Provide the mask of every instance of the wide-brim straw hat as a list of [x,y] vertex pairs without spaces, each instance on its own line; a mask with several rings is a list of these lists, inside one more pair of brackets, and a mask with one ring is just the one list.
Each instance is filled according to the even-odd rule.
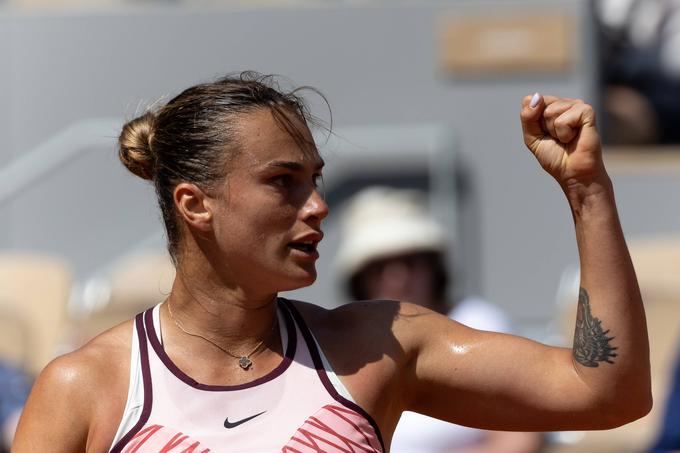
[[432,217],[427,208],[428,199],[424,193],[416,190],[374,186],[361,191],[354,196],[344,205],[341,215],[341,243],[335,261],[336,269],[342,279],[348,280],[370,262],[378,260],[406,254],[431,251],[445,253],[447,246],[443,229]]

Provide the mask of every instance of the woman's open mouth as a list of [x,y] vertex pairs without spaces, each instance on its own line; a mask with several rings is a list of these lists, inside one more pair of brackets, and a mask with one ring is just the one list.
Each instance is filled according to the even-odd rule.
[[292,243],[288,246],[294,249],[299,250],[306,253],[311,253],[315,251],[316,251],[316,244],[310,243]]
[[302,259],[309,260],[315,260],[319,258],[319,254],[317,248],[319,241],[315,239],[311,240],[294,241],[288,244],[288,248],[291,249],[291,255]]

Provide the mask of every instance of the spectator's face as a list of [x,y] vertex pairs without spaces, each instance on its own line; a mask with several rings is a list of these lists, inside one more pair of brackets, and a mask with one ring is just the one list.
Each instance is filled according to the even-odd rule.
[[414,253],[371,262],[362,273],[362,283],[364,292],[371,299],[391,299],[415,303],[429,308],[433,308],[440,302],[436,300],[434,284],[436,271],[435,260],[431,253]]

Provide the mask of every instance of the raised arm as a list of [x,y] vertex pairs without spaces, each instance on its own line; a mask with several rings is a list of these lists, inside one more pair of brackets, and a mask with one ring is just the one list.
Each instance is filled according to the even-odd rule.
[[644,311],[634,271],[623,236],[616,209],[612,185],[603,164],[593,108],[581,101],[536,95],[524,99],[521,113],[524,141],[541,165],[562,186],[573,215],[581,267],[581,283],[574,345],[572,349],[550,347],[522,338],[471,330],[413,306],[405,306],[401,332],[406,344],[415,345],[413,355],[406,408],[459,423],[483,428],[513,430],[609,429],[644,416],[651,409],[651,398],[648,344]]
[[573,216],[581,269],[581,282],[572,354],[575,368],[585,383],[595,392],[611,400],[625,400],[631,404],[633,412],[637,406],[648,411],[651,407],[649,361],[649,348],[644,310],[637,281],[618,217],[612,185],[603,165],[600,140],[596,130],[595,115],[592,107],[578,100],[536,96],[524,98],[521,114],[525,143],[546,171],[554,177],[565,193]]

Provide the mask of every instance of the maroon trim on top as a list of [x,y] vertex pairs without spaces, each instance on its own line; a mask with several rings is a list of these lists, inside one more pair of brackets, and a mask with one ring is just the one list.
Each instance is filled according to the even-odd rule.
[[288,308],[300,329],[313,361],[316,370],[322,383],[328,392],[335,400],[363,416],[371,425],[375,431],[381,446],[383,452],[386,451],[380,429],[374,419],[363,408],[339,394],[327,375],[313,336],[300,313],[291,302],[286,299],[280,298],[283,304]]
[[296,344],[295,325],[290,315],[286,310],[282,310],[286,326],[288,338],[288,344],[286,349],[285,356],[281,363],[269,373],[252,381],[243,384],[226,386],[222,385],[211,385],[199,383],[182,371],[170,358],[165,351],[159,339],[154,327],[151,309],[144,314],[147,327],[147,335],[152,346],[157,355],[167,368],[171,372],[179,379],[188,385],[199,390],[210,391],[232,391],[245,389],[257,386],[274,379],[284,373],[292,362],[295,354]]
[[[110,453],[119,453],[142,428],[148,420],[151,413],[153,399],[149,361],[146,337],[144,330],[143,314],[141,313],[135,317],[135,326],[137,333],[139,345],[144,392],[143,409],[139,420],[130,431],[128,431],[110,451]],[[136,364],[131,363],[130,366],[135,366]],[[152,311],[149,308],[148,312]]]

